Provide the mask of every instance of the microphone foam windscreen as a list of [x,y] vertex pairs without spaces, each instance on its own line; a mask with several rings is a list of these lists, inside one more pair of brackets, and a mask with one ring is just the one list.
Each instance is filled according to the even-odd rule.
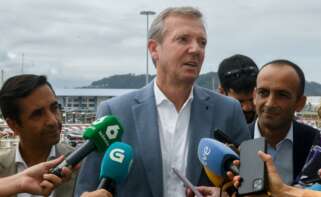
[[224,167],[227,160],[232,160],[239,159],[239,156],[230,148],[224,144],[216,140],[209,138],[202,138],[199,143],[198,150],[198,157],[203,166],[208,168],[211,171],[217,176],[221,176],[224,177],[226,172],[225,171]]
[[212,182],[215,187],[221,187],[224,182],[224,178],[220,176],[215,175],[215,174],[206,167],[204,167],[205,172],[210,181]]
[[120,142],[114,142],[116,143],[111,144],[109,148],[107,150],[105,154],[101,164],[100,179],[103,178],[109,178],[115,181],[116,183],[121,182],[126,178],[130,170],[132,164],[133,152],[132,148],[130,145]]
[[92,123],[90,127],[86,128],[83,134],[83,138],[88,140],[92,140],[97,148],[99,152],[103,152],[107,149],[109,145],[117,141],[120,141],[121,138],[123,133],[123,128],[120,123],[118,119],[114,116],[109,115],[107,116],[101,117],[101,118]]

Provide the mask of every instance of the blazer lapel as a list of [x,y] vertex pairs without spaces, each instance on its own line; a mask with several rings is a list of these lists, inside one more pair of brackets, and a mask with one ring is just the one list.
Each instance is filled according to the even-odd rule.
[[143,164],[145,167],[145,172],[147,176],[154,197],[163,197],[163,186],[162,163],[162,159],[159,134],[157,116],[157,112],[153,90],[153,84],[155,83],[150,83],[145,89],[140,96],[136,98],[137,104],[133,105],[132,109],[138,140],[138,145],[142,158]]
[[293,121],[293,175],[294,181],[296,177],[297,177],[305,163],[306,158],[308,155],[315,136],[306,130],[305,131],[304,127],[295,121]]
[[201,92],[199,88],[196,85],[194,88],[194,96],[192,104],[190,120],[189,131],[190,138],[189,145],[189,150],[187,162],[187,167],[186,176],[193,184],[197,185],[200,178],[202,167],[197,155],[197,151],[199,142],[201,138],[211,137],[211,131],[212,109],[213,105],[208,102],[209,96],[205,92]]
[[298,162],[299,159],[303,159],[301,157],[301,150],[304,145],[304,144],[300,143],[303,142],[304,137],[300,136],[300,132],[298,132],[298,126],[294,121],[293,126],[293,175],[294,181],[296,177],[301,169],[299,169]]
[[[0,149],[0,162],[1,160],[0,167],[0,177],[4,177],[16,174],[17,172],[17,170],[15,160],[15,148],[12,148],[8,149]],[[13,195],[9,197],[15,197],[18,195]]]
[[258,121],[257,119],[256,121],[253,121],[253,122],[248,124],[250,135],[250,136],[253,140],[254,136],[255,124],[256,122],[257,121]]
[[4,149],[0,151],[0,159],[1,163],[0,164],[0,177],[4,177],[12,175],[17,173],[16,165],[15,160],[15,148],[11,148],[9,149]]

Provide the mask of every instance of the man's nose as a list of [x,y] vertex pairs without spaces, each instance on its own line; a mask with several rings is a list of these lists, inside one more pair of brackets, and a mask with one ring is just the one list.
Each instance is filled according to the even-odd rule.
[[189,48],[189,52],[192,53],[196,54],[200,54],[204,49],[197,40],[193,40],[190,44]]
[[46,121],[47,125],[53,125],[57,124],[58,120],[57,114],[54,113],[50,111],[46,113]]
[[270,94],[266,99],[265,104],[264,102],[265,106],[272,107],[276,105],[276,99],[274,95],[272,94]]

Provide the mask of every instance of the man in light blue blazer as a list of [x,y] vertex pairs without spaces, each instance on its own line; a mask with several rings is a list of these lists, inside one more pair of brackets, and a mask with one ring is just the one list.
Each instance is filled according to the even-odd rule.
[[[185,196],[184,186],[172,171],[172,167],[178,168],[194,185],[206,185],[210,184],[197,157],[197,149],[200,139],[204,137],[213,137],[215,128],[223,131],[237,143],[250,138],[246,122],[241,110],[240,104],[235,100],[215,93],[211,91],[194,85],[200,71],[204,58],[207,39],[206,32],[200,11],[191,7],[167,8],[157,16],[150,27],[148,47],[157,71],[157,78],[140,90],[104,102],[98,107],[97,118],[111,113],[118,117],[123,124],[124,130],[122,141],[131,145],[134,150],[134,161],[130,172],[125,182],[117,184],[114,196],[157,197]],[[99,172],[100,164],[103,154],[91,153],[86,159],[82,166],[76,189],[76,196],[79,196],[82,192],[95,190],[99,182]]]

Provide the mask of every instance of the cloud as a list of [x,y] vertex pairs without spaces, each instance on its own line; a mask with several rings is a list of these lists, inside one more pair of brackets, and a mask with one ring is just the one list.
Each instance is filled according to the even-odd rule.
[[[259,65],[276,58],[287,58],[301,65],[307,76],[306,79],[321,82],[319,75],[320,71],[321,58],[319,54],[321,50],[321,26],[319,25],[321,2],[310,0],[305,1],[293,0],[244,0],[240,1],[232,0],[221,1],[215,0],[204,0],[200,1],[190,0],[183,1],[175,0],[150,1],[146,0],[126,1],[96,0],[86,1],[70,0],[66,1],[60,0],[53,1],[49,0],[13,0],[9,1],[0,1],[0,66],[6,70],[8,76],[21,72],[21,54],[24,53],[24,72],[28,72],[47,75],[52,82],[62,87],[66,84],[84,84],[110,75],[122,73],[145,73],[146,17],[139,14],[141,10],[153,10],[158,13],[163,9],[169,6],[195,6],[201,9],[206,20],[208,36],[208,45],[206,51],[206,57],[202,72],[216,71],[219,61],[238,52],[252,57]],[[154,73],[152,63],[149,68]]]
[[0,62],[4,62],[9,60],[10,58],[9,59],[9,54],[4,50],[0,48]]

